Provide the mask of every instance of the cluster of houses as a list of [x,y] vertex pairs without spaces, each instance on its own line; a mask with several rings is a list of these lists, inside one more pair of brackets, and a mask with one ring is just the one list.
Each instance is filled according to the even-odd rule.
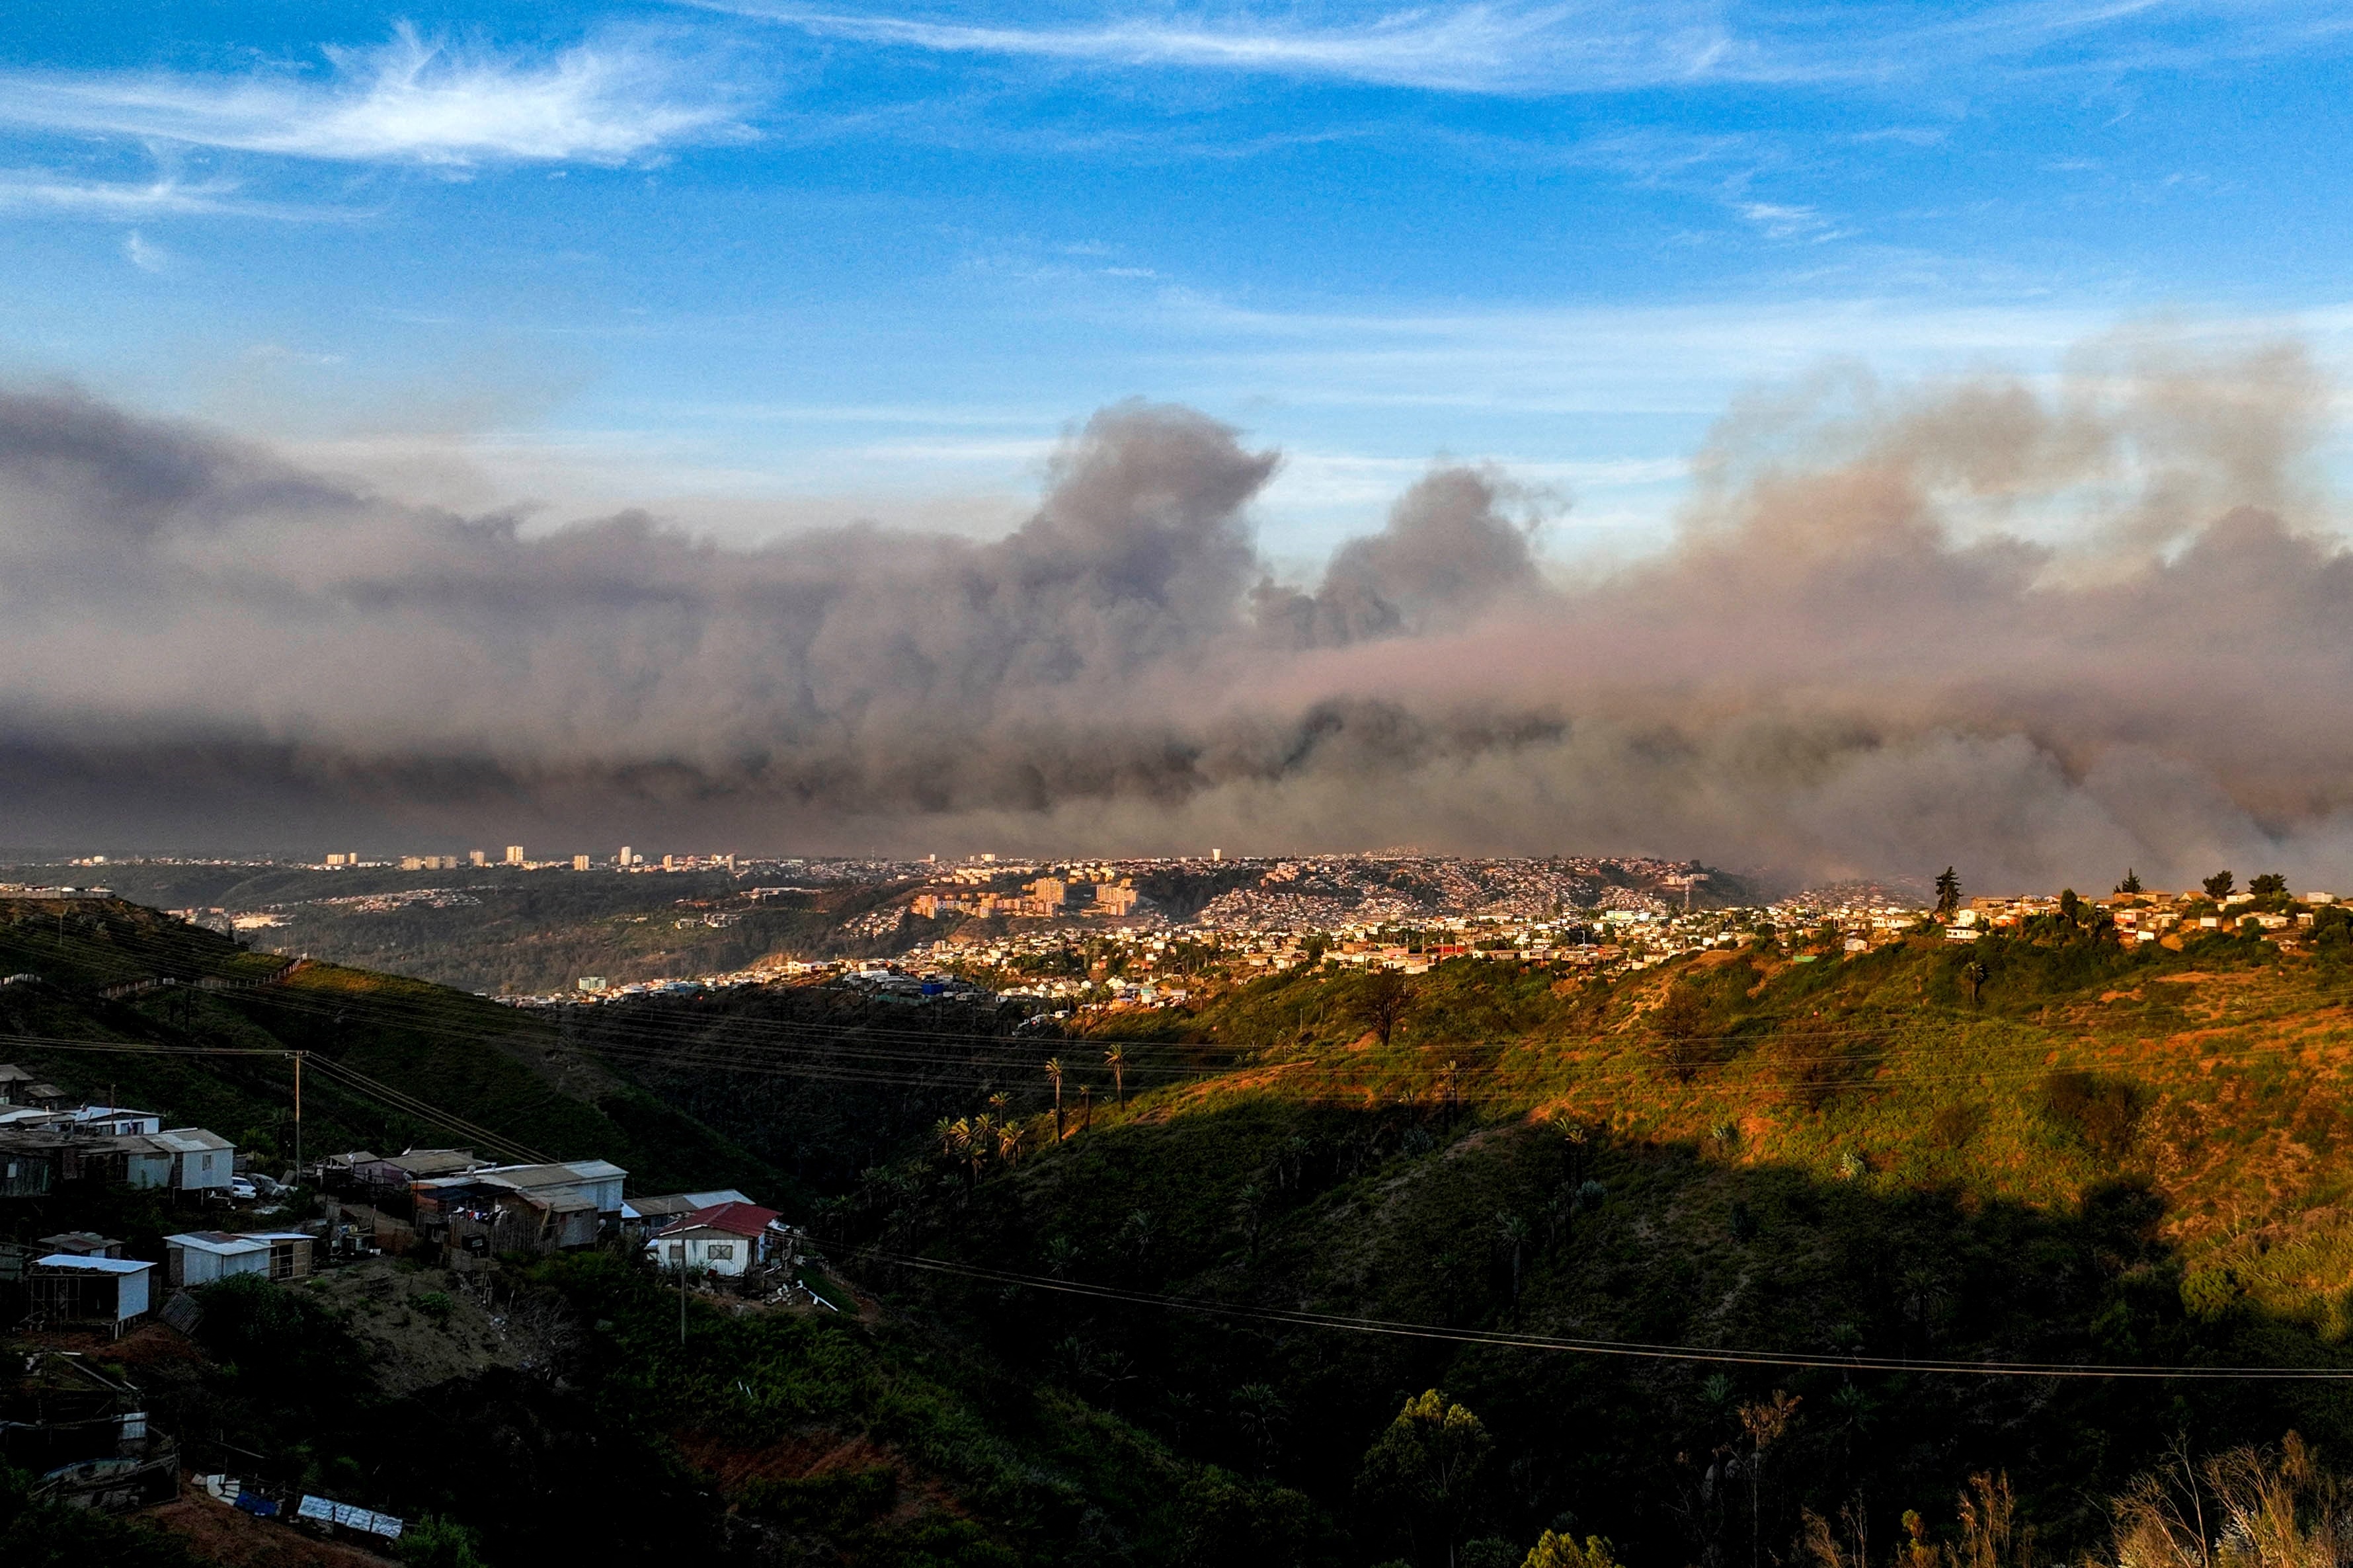
[[[2260,895],[2242,890],[2215,899],[2195,889],[2179,894],[2158,891],[2116,894],[2088,901],[2108,913],[2126,941],[2158,943],[2175,932],[2238,928],[2251,921],[2266,938],[2292,940],[2295,931],[2315,924],[2314,910],[2337,902],[2334,893],[2316,890],[2296,895],[2289,910],[2253,909]],[[1948,941],[1973,942],[1984,933],[2013,931],[2032,916],[2058,913],[2062,901],[2057,896],[1993,896],[1971,898],[1952,918],[1945,931]]]
[[798,1262],[800,1234],[735,1189],[626,1198],[624,1169],[603,1160],[498,1165],[463,1149],[433,1147],[384,1156],[358,1150],[322,1162],[322,1184],[364,1199],[369,1208],[394,1215],[406,1209],[416,1243],[436,1247],[454,1265],[511,1253],[537,1254],[595,1245],[613,1235],[638,1241],[656,1265],[733,1279]]
[[230,1141],[201,1127],[164,1128],[158,1113],[109,1105],[69,1105],[62,1091],[15,1064],[0,1064],[0,1197],[47,1195],[67,1183],[92,1181],[137,1188],[154,1188],[227,1198],[233,1188],[235,1152]]
[[[312,1173],[322,1188],[344,1200],[332,1218],[287,1229],[196,1229],[164,1237],[162,1260],[125,1258],[122,1241],[90,1232],[64,1232],[27,1243],[0,1242],[0,1282],[21,1283],[34,1324],[91,1328],[117,1334],[151,1313],[164,1311],[174,1292],[247,1274],[280,1281],[307,1278],[330,1249],[360,1253],[431,1247],[461,1270],[476,1260],[591,1246],[617,1236],[640,1241],[656,1265],[731,1279],[795,1266],[799,1234],[737,1190],[624,1198],[625,1170],[605,1160],[500,1164],[462,1149],[410,1149],[391,1156],[356,1151],[322,1161]],[[170,1192],[209,1203],[252,1197],[263,1176],[240,1177],[231,1141],[201,1127],[165,1129],[158,1113],[112,1105],[72,1104],[62,1091],[16,1065],[0,1064],[0,1198],[47,1196],[75,1185],[105,1184]]]

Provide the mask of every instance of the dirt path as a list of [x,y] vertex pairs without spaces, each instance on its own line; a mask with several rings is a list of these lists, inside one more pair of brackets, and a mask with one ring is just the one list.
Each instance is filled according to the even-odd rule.
[[395,1560],[343,1542],[321,1540],[306,1531],[276,1521],[259,1519],[229,1506],[187,1491],[179,1500],[143,1510],[132,1516],[178,1538],[193,1552],[227,1568],[401,1568]]

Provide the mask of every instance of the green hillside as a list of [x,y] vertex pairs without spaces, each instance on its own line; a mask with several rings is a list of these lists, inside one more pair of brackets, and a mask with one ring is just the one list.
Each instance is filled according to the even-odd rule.
[[[1002,1276],[1430,1326],[1785,1354],[2142,1366],[2353,1366],[2348,1345],[2346,1039],[2353,984],[2341,919],[2297,954],[2239,937],[2127,950],[2088,925],[1963,946],[1925,937],[1852,960],[1769,942],[1605,984],[1463,960],[1412,983],[1388,1045],[1377,1038],[1381,982],[1327,973],[1264,980],[1185,1011],[1105,1014],[1091,1037],[1039,1044],[1094,1091],[1091,1131],[1054,1147],[1041,1074],[997,1117],[1021,1129],[1030,1154],[946,1154],[876,1175],[836,1208],[840,1229],[872,1247],[871,1279],[1033,1379],[1104,1404],[1188,1452],[1297,1487],[1349,1530],[1356,1560],[1440,1560],[1416,1503],[1377,1474],[1383,1434],[1409,1399],[1439,1386],[1485,1423],[1494,1455],[1452,1542],[1517,1557],[1547,1527],[1610,1536],[1629,1563],[1723,1562],[1757,1538],[1786,1557],[1806,1508],[1829,1517],[1857,1498],[1892,1541],[1904,1509],[1941,1516],[1970,1473],[2007,1469],[2048,1548],[2072,1553],[2104,1540],[2103,1502],[2179,1435],[2199,1449],[2301,1432],[2340,1454],[2353,1452],[2353,1405],[2342,1384],[1948,1375],[1613,1358],[1226,1319],[1024,1286]],[[1799,1397],[1765,1487],[1747,1497],[1757,1425],[1782,1391]],[[919,1253],[995,1271],[960,1281],[889,1263]],[[1132,1093],[1121,1108],[1103,1056],[1116,1046]]]
[[[608,1158],[629,1171],[633,1192],[727,1184],[784,1197],[775,1171],[566,1047],[557,1022],[423,982],[308,963],[278,983],[241,989],[199,990],[203,981],[254,982],[283,972],[287,962],[133,904],[112,900],[0,900],[0,971],[25,977],[0,989],[0,1060],[13,1060],[76,1095],[155,1110],[172,1125],[207,1125],[270,1165],[292,1163],[294,1051],[307,1052],[302,1133],[306,1152],[475,1143],[477,1131],[548,1158]],[[182,983],[108,1000],[100,989],[160,977]]]

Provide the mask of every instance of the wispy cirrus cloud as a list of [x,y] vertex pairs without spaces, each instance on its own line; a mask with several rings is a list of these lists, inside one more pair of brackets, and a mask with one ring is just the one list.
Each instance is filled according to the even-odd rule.
[[2213,61],[2343,47],[2353,24],[2337,0],[2258,0],[2230,5],[2209,0],[2015,0],[1955,6],[1926,19],[1870,4],[1805,11],[1680,0],[1637,7],[1502,0],[1397,8],[1354,20],[1314,20],[1236,9],[1103,16],[1059,26],[854,13],[792,0],[680,0],[684,5],[778,23],[820,38],[938,53],[1035,59],[1080,67],[1226,71],[1447,91],[1529,96],[1720,84],[1771,85],[1885,83],[1989,71],[2183,69]]
[[332,209],[267,201],[248,196],[238,184],[227,180],[186,181],[170,173],[143,182],[92,179],[41,168],[0,169],[0,213],[37,212],[103,220],[132,220],[187,216],[227,216],[302,221],[346,216]]
[[1120,17],[1061,27],[972,24],[839,12],[779,0],[693,0],[704,8],[769,20],[822,37],[943,53],[1018,57],[1102,66],[1189,68],[1335,79],[1444,90],[1522,92],[1620,89],[1713,78],[1740,79],[1775,75],[1786,69],[1719,23],[1715,8],[1673,1],[1629,15],[1589,5],[1472,5],[1398,11],[1358,23],[1319,26],[1242,16],[1193,20],[1178,16]]
[[502,54],[436,42],[404,23],[386,44],[369,49],[327,47],[325,76],[286,70],[242,74],[0,72],[0,121],[58,132],[136,137],[156,142],[332,161],[404,163],[460,167],[496,161],[626,163],[671,144],[728,134],[737,103],[726,85],[640,39],[586,43],[545,58]]

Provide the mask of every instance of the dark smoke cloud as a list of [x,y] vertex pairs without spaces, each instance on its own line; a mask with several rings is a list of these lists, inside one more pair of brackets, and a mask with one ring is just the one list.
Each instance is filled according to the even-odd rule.
[[755,848],[1286,849],[1403,843],[1464,851],[1642,850],[1822,874],[1963,868],[1978,886],[2105,885],[2126,868],[2176,884],[2222,864],[2339,883],[2353,876],[2353,571],[2310,468],[2327,391],[2292,347],[2217,361],[2122,339],[2087,352],[2053,390],[1993,378],[1889,393],[1845,372],[1736,408],[1699,459],[1697,494],[1672,550],[1606,574],[1545,568],[1531,541],[1544,502],[1489,470],[1436,468],[1308,587],[1271,583],[1250,515],[1278,459],[1194,412],[1132,404],[1103,411],[1065,445],[1036,516],[991,543],[856,527],[727,550],[634,513],[531,535],[511,516],[457,516],[366,490],[208,431],[135,417],[67,390],[0,395],[0,836],[96,847],[501,842],[603,849],[612,841]]

